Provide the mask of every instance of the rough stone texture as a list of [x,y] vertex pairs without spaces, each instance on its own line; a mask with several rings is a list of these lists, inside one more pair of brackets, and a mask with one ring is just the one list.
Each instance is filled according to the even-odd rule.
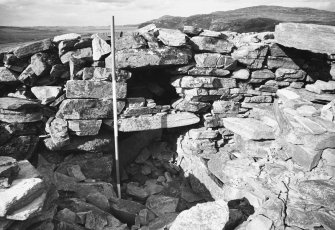
[[93,36],[92,44],[93,56],[93,60],[96,61],[100,60],[100,59],[106,55],[107,55],[111,52],[111,48],[110,45],[108,45],[106,41],[101,38],[97,35]]
[[141,36],[140,37],[140,33],[136,32],[124,32],[117,35],[116,36],[115,47],[117,51],[127,49],[134,49],[145,48],[147,47],[147,43],[145,39]]
[[[66,119],[91,119],[112,118],[113,116],[113,108],[112,104],[113,104],[112,100],[87,99],[67,99],[62,102],[56,115],[56,117]],[[124,109],[125,103],[118,100],[117,104],[118,114]]]
[[291,47],[304,50],[309,50],[318,53],[322,53],[335,54],[335,46],[333,42],[334,38],[335,29],[331,26],[317,25],[312,24],[292,23],[281,23],[275,27],[275,36],[276,42],[282,45],[287,47]]
[[32,87],[31,90],[34,95],[41,101],[41,104],[46,104],[55,100],[58,95],[59,95],[62,89],[62,87],[58,86],[39,86],[37,87]]
[[179,113],[175,114],[157,115],[143,117],[123,118],[119,120],[119,129],[121,132],[125,132],[142,131],[147,130],[167,128],[171,128],[185,126],[195,124],[199,122],[200,118],[195,115],[191,113]]
[[76,132],[74,133],[78,136],[94,136],[98,134],[102,123],[102,120],[69,120],[68,123],[68,127],[69,131]]
[[171,197],[160,195],[152,195],[147,199],[146,203],[146,207],[153,212],[158,216],[161,216],[167,213],[171,213],[175,212],[178,204],[179,200],[178,198]]
[[32,55],[32,54],[50,49],[52,46],[51,40],[49,39],[45,39],[43,40],[34,42],[26,44],[23,45],[18,47],[14,50],[14,54],[16,57],[20,58]]
[[195,56],[194,56],[197,66],[198,67],[217,68],[223,68],[227,70],[232,70],[236,68],[236,59],[235,61],[232,57],[225,55],[223,55],[215,53],[214,54],[210,53],[203,53],[201,54],[195,54]]
[[188,72],[188,75],[195,76],[217,76],[224,77],[230,74],[230,71],[225,69],[208,68],[198,67],[193,67],[195,68],[191,68]]
[[247,139],[257,140],[268,139],[274,139],[274,133],[271,127],[268,126],[257,120],[249,118],[244,119],[238,118],[222,118],[225,127],[235,133]]
[[232,53],[232,57],[242,64],[247,66],[250,69],[261,69],[263,66],[267,52],[268,52],[268,46],[267,46],[260,44],[251,44],[249,45],[240,47]]
[[226,202],[222,200],[217,200],[219,201],[205,203],[203,204],[198,204],[190,209],[184,211],[179,214],[175,220],[169,230],[195,229],[194,230],[206,229],[211,230],[219,230],[223,229],[228,221],[229,217],[229,211],[228,206]]
[[175,87],[188,88],[235,88],[236,86],[236,80],[234,79],[229,78],[209,77],[202,77],[184,76],[180,76],[182,77],[177,77],[173,79],[171,85]]
[[319,94],[328,93],[335,93],[335,81],[323,82],[325,81],[318,80],[313,84],[309,84],[305,86],[306,90]]
[[40,108],[40,103],[36,101],[32,100],[28,100],[19,98],[7,97],[1,97],[0,100],[0,109],[12,110],[29,109]]
[[58,43],[62,41],[66,41],[75,40],[79,39],[81,36],[80,34],[73,33],[69,33],[67,34],[59,35],[54,37],[53,40],[53,42]]
[[[80,80],[71,80],[66,82],[66,97],[69,98],[83,98],[88,99],[86,98],[97,99],[112,99],[113,97],[113,82],[103,81]],[[127,91],[127,84],[125,83],[116,83],[116,93],[117,99],[122,99],[126,97]]]
[[186,45],[186,38],[187,36],[185,34],[178,30],[170,29],[159,29],[159,34],[157,38],[165,44],[165,45],[170,46],[178,47]]
[[51,122],[50,127],[50,135],[52,140],[54,144],[57,148],[60,148],[66,145],[70,142],[70,138],[68,132],[67,121],[66,121],[62,119],[56,118]]
[[10,70],[5,67],[0,67],[0,82],[3,84],[10,84],[19,82],[18,77],[19,75],[15,72]]
[[[122,50],[116,52],[116,68],[136,68],[154,66],[162,66],[179,65],[183,65],[188,64],[191,58],[191,54],[189,50],[185,49],[181,49],[172,47],[164,47],[166,48],[150,49],[142,49],[138,50],[134,49]],[[105,60],[106,64],[107,69],[112,65],[110,56]]]
[[230,41],[223,39],[219,38],[200,36],[195,37],[191,38],[192,45],[194,46],[195,50],[199,51],[203,51],[221,53],[230,53],[232,50],[234,46]]

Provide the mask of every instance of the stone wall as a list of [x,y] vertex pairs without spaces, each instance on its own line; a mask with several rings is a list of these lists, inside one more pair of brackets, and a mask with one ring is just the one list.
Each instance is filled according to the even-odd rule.
[[[246,198],[255,209],[256,213],[236,229],[255,229],[262,224],[268,229],[310,229],[321,226],[326,229],[332,229],[335,218],[331,213],[334,209],[335,143],[335,65],[332,45],[328,41],[335,37],[334,27],[280,24],[275,32],[239,34],[232,32],[215,32],[187,26],[183,31],[157,28],[153,24],[131,33],[117,33],[116,43],[117,109],[120,134],[120,149],[122,166],[126,167],[155,140],[161,139],[160,128],[174,138],[178,156],[174,165],[170,167],[180,166],[193,191],[209,199],[230,201]],[[113,120],[110,35],[106,34],[96,34],[89,37],[82,37],[77,34],[67,34],[22,45],[2,53],[3,61],[0,71],[0,145],[0,155],[38,163],[39,170],[44,172],[44,178],[56,185],[58,192],[73,193],[75,198],[84,198],[84,192],[103,187],[99,194],[105,194],[109,200],[115,199],[115,195],[108,192],[113,161],[110,156],[113,151]],[[93,210],[94,220],[102,215],[99,204],[92,207],[78,199],[69,204],[61,204],[62,211],[58,213],[58,229],[66,229],[64,218],[67,214]],[[5,226],[12,224],[12,220],[30,220],[41,208],[22,219],[14,219],[11,214],[16,207],[5,207],[1,216]],[[12,176],[0,175],[5,178],[7,192],[15,186],[15,172]],[[125,228],[118,219],[113,224],[106,221],[104,226]],[[49,225],[52,217],[47,217],[34,221]],[[91,173],[87,165],[94,164],[102,169]],[[88,186],[80,183],[88,179],[99,180]],[[310,39],[317,32],[320,42],[316,43]],[[94,229],[98,226],[85,222],[85,228]],[[114,211],[124,204],[114,201]],[[149,151],[145,159],[153,157],[154,151]],[[130,185],[138,192],[138,185]],[[61,157],[76,152],[68,158]],[[170,223],[178,215],[172,215]]]

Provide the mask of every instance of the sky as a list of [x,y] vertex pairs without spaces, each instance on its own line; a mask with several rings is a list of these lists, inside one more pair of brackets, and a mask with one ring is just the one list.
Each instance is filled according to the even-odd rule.
[[258,5],[276,5],[290,7],[307,7],[335,11],[335,0],[0,0],[0,25],[5,26],[106,26],[110,24],[111,16],[114,15],[116,25],[137,24],[166,15],[181,16],[188,16],[196,14],[204,14],[216,11],[223,11]]

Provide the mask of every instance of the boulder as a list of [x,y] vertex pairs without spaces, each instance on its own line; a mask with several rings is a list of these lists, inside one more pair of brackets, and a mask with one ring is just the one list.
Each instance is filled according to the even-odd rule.
[[76,40],[81,38],[81,35],[76,33],[67,33],[69,34],[65,34],[59,35],[54,37],[53,40],[54,43],[58,43],[62,41],[67,41]]
[[287,153],[292,159],[295,163],[301,166],[304,170],[309,171],[316,167],[318,164],[320,160],[322,154],[322,150],[314,150],[305,146],[301,145],[291,145],[288,152]]
[[[113,118],[113,108],[112,104],[113,104],[112,100],[87,99],[67,99],[62,102],[56,115],[56,117],[64,119],[90,119]],[[118,101],[117,104],[118,114],[120,114],[126,104],[122,101]]]
[[199,204],[191,208],[180,213],[175,220],[171,226],[169,230],[177,230],[190,229],[199,230],[203,229],[214,230],[222,230],[225,226],[229,219],[229,211],[228,206],[226,202],[222,200],[217,200],[219,201],[210,202]]
[[14,55],[18,58],[27,57],[39,52],[48,50],[52,47],[52,43],[50,39],[46,39],[38,41],[37,41],[21,45],[14,49]]
[[[98,99],[112,99],[113,97],[113,82],[103,81],[81,80],[71,80],[66,82],[66,97],[69,98]],[[121,83],[116,83],[116,93],[117,99],[122,99],[126,97],[127,89],[127,83],[123,83],[119,82]]]
[[204,29],[192,26],[184,26],[183,31],[186,34],[192,36],[196,36],[200,34],[203,30]]
[[334,39],[335,29],[333,26],[319,25],[312,24],[292,23],[281,23],[275,27],[275,36],[276,42],[284,46],[296,48],[296,49],[309,50],[316,53],[322,53],[335,54],[335,46],[333,42]]
[[93,60],[96,61],[100,60],[101,59],[105,56],[106,56],[111,52],[111,48],[110,46],[106,41],[99,37],[99,35],[93,35],[92,45],[93,55]]
[[250,76],[250,72],[249,69],[238,69],[233,72],[231,77],[236,79],[247,80],[248,80]]
[[[154,66],[165,66],[184,65],[188,64],[192,56],[190,50],[183,48],[184,49],[172,47],[163,47],[165,48],[149,49],[133,49],[121,50],[116,53],[116,68],[136,68]],[[112,66],[111,55],[105,60],[107,68]]]
[[159,34],[157,38],[161,41],[167,46],[171,46],[178,47],[183,46],[187,44],[187,42],[186,38],[187,38],[186,34],[185,34],[179,30],[171,29],[166,29],[162,28],[158,30],[159,32]]
[[231,53],[234,46],[234,44],[229,41],[225,39],[213,37],[204,36],[201,34],[202,35],[191,38],[192,45],[196,51],[202,51],[218,53]]
[[274,139],[274,133],[272,128],[257,120],[250,118],[223,118],[222,120],[224,124],[225,127],[235,133],[245,138],[245,139],[258,140],[265,140]]
[[335,93],[335,81],[331,81],[327,82],[319,80],[318,80],[313,84],[308,84],[305,86],[306,90],[319,94],[328,93]]
[[138,215],[141,210],[145,209],[147,208],[143,205],[139,203],[132,201],[120,199],[117,200],[112,202],[111,203],[111,210],[110,212],[117,218],[123,222],[125,222],[133,225],[135,223],[135,219],[136,215]]

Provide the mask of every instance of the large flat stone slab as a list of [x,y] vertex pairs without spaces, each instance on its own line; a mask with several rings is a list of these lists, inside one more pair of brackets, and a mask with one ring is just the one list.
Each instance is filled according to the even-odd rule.
[[123,132],[127,132],[140,131],[157,129],[168,128],[172,128],[177,127],[186,126],[198,123],[201,119],[192,113],[182,112],[183,113],[171,114],[159,115],[159,114],[152,116],[144,116],[128,118],[124,118],[119,120],[119,130]]
[[[191,51],[187,49],[184,49],[172,47],[164,47],[166,48],[150,49],[135,49],[121,50],[116,52],[116,68],[136,68],[154,66],[163,66],[184,65],[188,64],[192,56]],[[111,58],[110,55],[105,61],[106,63],[106,67],[109,68],[112,66]]]
[[41,106],[39,102],[31,100],[21,99],[23,98],[5,97],[1,97],[0,100],[0,109],[11,110],[29,109],[34,108],[40,108]]
[[40,195],[43,190],[44,186],[42,179],[38,178],[31,178],[27,179],[22,179],[14,180],[12,186],[8,189],[0,189],[1,202],[0,205],[0,217],[4,217],[7,213],[18,209],[28,204]]
[[323,53],[334,54],[335,52],[335,42],[334,44],[335,36],[335,26],[316,25],[312,24],[292,23],[281,23],[275,27],[275,38],[277,42],[282,45],[287,47],[291,47],[304,50],[308,50],[319,53]]
[[[69,98],[90,98],[95,99],[93,98],[100,99],[106,98],[110,99],[113,98],[113,82],[103,81],[78,80],[69,80],[66,84],[66,97]],[[127,84],[125,83],[116,83],[116,93],[117,99],[121,99],[126,97],[127,89]]]
[[52,43],[50,39],[44,39],[44,40],[32,42],[32,43],[25,44],[18,47],[14,50],[14,55],[19,58],[29,56],[35,53],[36,53],[50,49],[52,45]]
[[204,51],[220,53],[230,53],[232,50],[234,46],[234,44],[229,41],[225,39],[219,38],[209,37],[201,36],[197,36],[192,38],[191,39],[192,45],[194,46],[195,50],[200,51]]
[[[90,119],[113,118],[113,100],[85,99],[67,99],[62,102],[59,108],[59,110],[56,115],[56,117],[68,120],[75,119]],[[118,115],[122,111],[126,103],[122,101],[118,101],[117,104]]]
[[225,127],[235,133],[245,138],[245,139],[258,140],[275,139],[274,133],[272,128],[257,120],[250,118],[223,118],[222,120],[224,124]]

